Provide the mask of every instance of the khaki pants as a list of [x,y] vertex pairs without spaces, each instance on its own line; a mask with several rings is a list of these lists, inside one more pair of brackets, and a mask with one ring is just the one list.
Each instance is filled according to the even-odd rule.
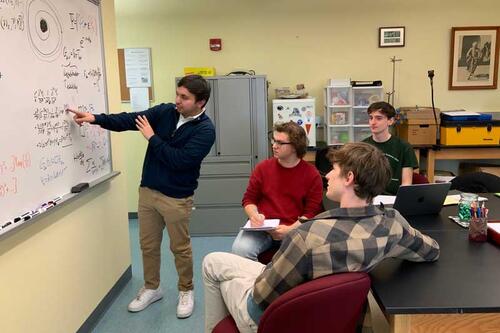
[[247,308],[247,301],[249,293],[253,291],[254,284],[256,279],[262,272],[266,266],[258,262],[229,253],[217,252],[213,252],[204,257],[202,268],[202,272],[204,284],[205,300],[205,333],[211,333],[214,327],[229,314],[231,314],[237,325],[239,332],[244,333],[253,333],[257,332],[257,326],[253,320],[249,316]]
[[189,231],[189,220],[193,205],[193,196],[179,199],[169,197],[157,191],[144,187],[140,187],[139,192],[139,203],[138,212],[140,236],[140,242],[142,253],[144,274],[145,288],[150,289],[157,289],[160,283],[161,247],[163,229],[166,225],[170,241],[170,249],[174,256],[176,269],[178,274],[178,289],[182,291],[193,290],[193,271],[192,252]]

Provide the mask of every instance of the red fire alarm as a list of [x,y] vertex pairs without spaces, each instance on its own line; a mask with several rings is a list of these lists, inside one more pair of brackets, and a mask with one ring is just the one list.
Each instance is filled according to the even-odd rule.
[[222,42],[221,38],[212,38],[210,39],[209,40],[209,44],[210,50],[215,51],[220,51],[222,48]]

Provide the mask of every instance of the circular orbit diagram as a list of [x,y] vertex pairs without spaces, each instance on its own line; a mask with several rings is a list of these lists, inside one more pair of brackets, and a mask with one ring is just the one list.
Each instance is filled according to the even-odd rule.
[[40,59],[47,62],[51,62],[57,59],[62,49],[62,26],[55,7],[47,0],[29,0],[27,4],[27,30],[29,42],[32,49],[36,56]]

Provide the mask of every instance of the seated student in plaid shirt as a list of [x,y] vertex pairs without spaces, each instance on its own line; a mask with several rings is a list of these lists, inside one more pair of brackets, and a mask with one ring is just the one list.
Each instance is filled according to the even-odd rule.
[[328,186],[326,196],[331,200],[340,202],[340,207],[320,214],[312,219],[302,221],[301,225],[288,233],[271,262],[266,266],[260,263],[229,253],[216,252],[205,256],[203,263],[203,275],[205,290],[205,332],[210,333],[216,324],[230,313],[234,319],[240,332],[256,332],[260,318],[266,308],[283,293],[300,284],[329,274],[358,271],[369,271],[384,259],[390,257],[416,261],[436,261],[439,256],[439,245],[435,240],[413,228],[409,224],[396,210],[389,208],[381,210],[371,204],[373,198],[382,192],[390,179],[391,173],[388,161],[380,150],[368,143],[349,143],[330,154],[333,169],[327,174]]

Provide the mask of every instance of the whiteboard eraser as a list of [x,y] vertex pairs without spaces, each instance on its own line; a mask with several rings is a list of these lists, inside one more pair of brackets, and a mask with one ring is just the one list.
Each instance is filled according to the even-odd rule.
[[71,188],[71,193],[77,193],[81,192],[86,189],[89,188],[89,183],[79,183]]

